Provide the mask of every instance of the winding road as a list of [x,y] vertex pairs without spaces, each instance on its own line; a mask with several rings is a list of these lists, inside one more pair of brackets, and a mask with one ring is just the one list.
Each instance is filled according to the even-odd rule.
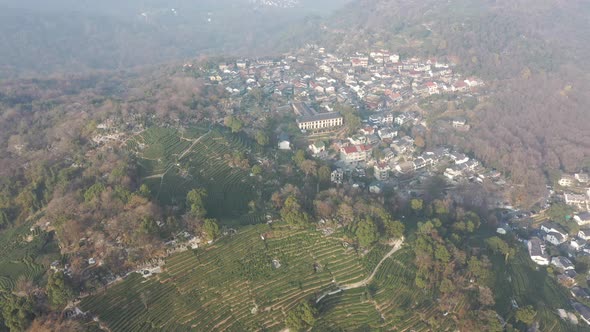
[[392,243],[393,247],[379,262],[376,266],[373,271],[368,277],[361,281],[349,284],[339,286],[337,290],[325,293],[319,297],[316,301],[317,304],[323,299],[328,296],[339,293],[341,291],[353,289],[367,286],[373,279],[378,271],[383,262],[390,257],[396,252],[400,249],[404,241],[404,236],[400,239],[396,240]]
[[340,286],[340,289],[345,290],[353,289],[363,287],[369,284],[372,280],[378,271],[383,262],[390,257],[396,252],[400,249],[404,241],[404,237],[393,242],[393,247],[379,262],[374,269],[372,273],[368,277],[361,281],[345,285]]

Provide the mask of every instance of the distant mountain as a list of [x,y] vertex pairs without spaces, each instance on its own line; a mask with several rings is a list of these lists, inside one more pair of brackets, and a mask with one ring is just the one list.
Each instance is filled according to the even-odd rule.
[[[288,50],[314,36],[314,31],[310,27],[310,18],[328,13],[344,4],[347,0],[297,1],[297,7],[287,9],[270,6],[261,7],[248,0],[210,0],[190,1],[186,0],[168,1],[157,0],[116,2],[109,0],[99,2],[60,0],[52,1],[50,5],[39,1],[18,2],[11,0],[0,0],[0,28],[3,32],[0,36],[0,79],[19,75],[36,76],[58,72],[77,72],[85,70],[102,70],[125,69],[211,54],[265,55],[279,53]],[[291,1],[280,0],[272,3],[285,4]]]

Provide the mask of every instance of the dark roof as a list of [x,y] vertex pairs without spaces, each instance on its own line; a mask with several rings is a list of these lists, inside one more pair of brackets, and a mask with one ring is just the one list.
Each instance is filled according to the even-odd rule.
[[590,308],[587,306],[580,303],[573,303],[572,305],[577,312],[586,320],[590,320]]
[[546,227],[544,228],[552,229],[561,233],[562,234],[567,234],[567,233],[564,228],[560,225],[554,222],[545,222],[541,224],[541,227]]
[[298,117],[297,120],[298,123],[317,121],[333,119],[341,118],[342,116],[337,112],[331,112],[327,113],[319,113],[311,115],[306,115]]
[[571,288],[571,292],[573,296],[577,297],[586,298],[590,297],[590,293],[585,289],[578,286],[575,286]]
[[530,256],[543,256],[542,244],[543,242],[538,238],[534,237],[529,240],[530,244],[530,251],[529,249]]

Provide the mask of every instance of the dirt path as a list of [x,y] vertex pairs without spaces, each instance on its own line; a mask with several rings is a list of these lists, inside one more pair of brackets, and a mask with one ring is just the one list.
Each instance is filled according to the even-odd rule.
[[195,140],[194,141],[189,148],[188,148],[180,155],[178,159],[179,161],[182,160],[183,157],[193,149],[193,148],[200,140],[211,132],[211,129],[208,129],[210,130],[206,133],[202,135]]
[[355,283],[340,286],[340,289],[347,290],[366,286],[370,283],[376,274],[383,262],[390,257],[396,252],[400,249],[404,241],[403,236],[401,239],[397,240],[393,243],[393,247],[380,261],[369,276],[363,280]]

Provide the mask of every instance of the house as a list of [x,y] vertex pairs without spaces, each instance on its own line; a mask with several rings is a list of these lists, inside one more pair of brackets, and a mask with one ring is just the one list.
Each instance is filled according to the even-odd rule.
[[402,174],[406,174],[414,171],[414,163],[410,161],[406,161],[396,165],[395,168],[396,171]]
[[551,260],[551,265],[555,266],[557,268],[565,271],[566,270],[573,270],[575,269],[574,265],[568,258],[561,256],[557,257],[553,257]]
[[[576,280],[568,275],[564,273],[562,274],[557,275],[557,279],[558,283],[567,288],[570,288],[576,285]],[[570,271],[574,271],[572,270],[567,270]]]
[[[578,231],[578,238],[571,239],[570,242],[570,246],[576,251],[578,251],[582,249],[582,247],[586,245],[586,242],[587,240],[581,237],[580,236],[581,229],[579,233]],[[586,230],[586,232],[582,233],[585,237],[589,237],[590,239],[590,230]]]
[[550,232],[546,234],[545,239],[547,241],[554,245],[558,246],[559,245],[567,241],[567,236],[564,236],[563,234],[555,232]]
[[405,136],[400,139],[395,140],[390,146],[397,154],[409,154],[414,152],[414,141],[411,137],[407,136]]
[[447,168],[444,173],[443,175],[448,178],[448,179],[453,180],[457,177],[461,176],[463,174],[462,170],[457,167],[458,166],[454,166],[451,168]]
[[530,258],[538,265],[549,265],[549,257],[545,254],[545,250],[543,242],[538,237],[534,237],[527,241],[527,246],[529,253]]
[[380,164],[376,164],[374,167],[374,175],[376,179],[380,181],[384,181],[388,179],[389,177],[389,173],[391,169],[389,165],[381,163]]
[[309,148],[314,155],[317,155],[326,150],[325,145],[326,144],[322,141],[318,141],[314,143],[310,145],[309,144]]
[[545,237],[545,240],[556,246],[561,244],[567,241],[568,235],[566,231],[560,225],[550,222],[541,224],[541,230],[547,233]]
[[579,182],[583,184],[590,182],[590,176],[586,173],[578,173],[574,175],[574,178]]
[[390,139],[398,136],[398,132],[389,128],[383,128],[378,130],[378,134],[381,139]]
[[371,151],[371,147],[362,143],[361,145],[346,146],[341,148],[340,153],[340,160],[350,163],[365,161],[368,157],[368,153]]
[[352,137],[348,137],[348,141],[353,145],[359,145],[367,143],[367,141],[366,136],[358,135],[353,135]]
[[396,116],[394,120],[394,123],[400,126],[404,126],[403,125],[411,120],[409,116],[406,114],[401,114],[397,116]]
[[326,129],[330,128],[339,127],[343,125],[343,118],[338,112],[318,113],[310,108],[307,104],[299,102],[300,103],[293,103],[292,106],[293,110],[298,116],[296,120],[298,126],[300,130],[313,130]]
[[439,93],[439,89],[437,83],[435,82],[426,82],[425,85],[429,94],[430,95],[437,94]]
[[578,225],[583,226],[581,225],[586,225],[590,224],[590,212],[586,211],[575,215],[574,218],[574,219]]
[[450,154],[451,159],[458,165],[468,162],[470,159],[469,157],[462,153],[456,152],[454,152]]
[[279,135],[278,144],[278,149],[281,150],[291,150],[290,143],[288,135],[284,134],[280,134],[282,135]]
[[590,240],[590,229],[580,229],[578,233],[578,236],[579,238],[587,241]]
[[452,85],[452,91],[459,92],[466,92],[469,90],[469,86],[463,81],[458,81]]
[[566,204],[571,205],[581,206],[587,203],[587,199],[586,195],[581,194],[569,193],[565,193],[564,195],[564,199]]
[[554,232],[559,233],[563,236],[567,236],[567,233],[564,228],[560,225],[553,222],[545,222],[541,224],[541,230],[546,233]]
[[583,288],[578,286],[575,286],[570,289],[570,291],[573,297],[585,299],[587,300],[590,299],[590,292],[587,288]]
[[366,127],[360,129],[359,132],[363,135],[370,135],[375,133],[375,128],[370,126],[366,126]]
[[460,128],[466,125],[466,119],[462,118],[456,118],[451,121],[453,127],[456,128]]
[[369,188],[369,192],[373,194],[380,194],[383,190],[383,185],[379,182],[374,182],[370,184]]
[[331,172],[331,181],[332,183],[341,184],[343,183],[344,173],[342,169],[339,168]]
[[575,178],[569,175],[563,175],[558,182],[559,185],[563,187],[568,187],[573,185],[574,183]]
[[383,116],[381,122],[384,124],[391,124],[395,121],[394,120],[393,114],[388,114]]
[[575,302],[573,303],[572,304],[573,308],[579,313],[583,321],[590,325],[590,309],[589,307],[585,305],[580,303]]

